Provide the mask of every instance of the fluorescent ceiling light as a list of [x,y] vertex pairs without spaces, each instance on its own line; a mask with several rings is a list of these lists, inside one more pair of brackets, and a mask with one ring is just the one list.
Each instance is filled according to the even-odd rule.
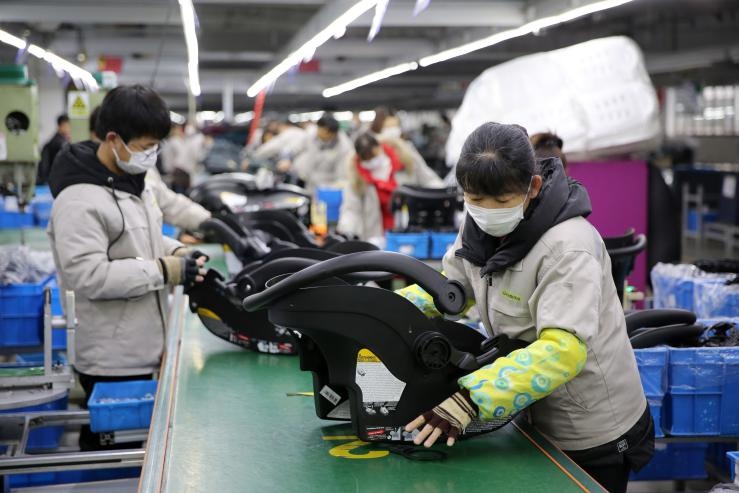
[[195,11],[191,0],[179,0],[180,9],[182,21],[188,56],[188,78],[190,87],[190,91],[193,96],[199,96],[201,92],[198,67],[198,43],[196,34]]
[[434,54],[420,59],[419,64],[424,67],[470,53],[502,42],[514,38],[537,32],[542,29],[566,22],[601,11],[613,8],[628,3],[634,0],[602,0],[574,8],[560,14],[542,18],[532,21],[521,26],[494,34],[485,38]]
[[299,48],[291,53],[287,57],[252,84],[247,91],[248,97],[253,97],[269,87],[281,76],[293,67],[305,60],[310,60],[318,48],[333,37],[342,36],[345,31],[346,27],[366,12],[376,6],[379,0],[361,0],[356,3],[322,30],[307,41]]
[[67,73],[76,83],[81,82],[88,89],[94,91],[98,89],[97,82],[91,73],[51,52],[44,49],[34,44],[28,45],[26,41],[0,29],[0,42],[8,44],[19,49],[27,49],[28,53],[52,65],[55,70],[60,75],[62,71]]
[[0,42],[13,46],[19,49],[25,49],[27,44],[26,41],[11,34],[5,31],[0,30]]
[[416,70],[419,65],[415,62],[404,63],[375,72],[324,90],[322,94],[325,98],[329,98],[371,83],[410,71]]

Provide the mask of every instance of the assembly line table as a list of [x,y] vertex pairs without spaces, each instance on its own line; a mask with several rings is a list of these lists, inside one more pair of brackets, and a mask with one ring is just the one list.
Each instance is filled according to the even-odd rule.
[[[459,443],[449,450],[444,444],[435,447],[448,453],[446,460],[433,462],[413,461],[357,440],[350,425],[320,420],[315,415],[313,398],[300,394],[312,391],[311,374],[299,370],[298,357],[261,354],[241,349],[218,338],[207,331],[196,316],[187,310],[182,296],[173,304],[165,359],[140,488],[142,493],[206,491],[231,492],[253,491],[270,492],[438,492],[481,491],[552,492],[606,491],[527,423],[510,425],[496,432]],[[210,266],[223,269],[223,261],[213,255]]]

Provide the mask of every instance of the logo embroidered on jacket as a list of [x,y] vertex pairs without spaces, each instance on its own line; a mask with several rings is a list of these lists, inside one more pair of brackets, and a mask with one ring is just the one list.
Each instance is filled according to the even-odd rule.
[[507,298],[518,303],[520,303],[522,298],[518,295],[509,291],[505,289],[501,291],[502,295]]

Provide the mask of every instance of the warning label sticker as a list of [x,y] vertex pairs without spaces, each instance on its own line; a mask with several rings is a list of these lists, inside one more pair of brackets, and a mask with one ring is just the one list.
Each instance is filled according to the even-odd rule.
[[67,99],[67,111],[70,118],[77,119],[85,119],[89,118],[90,112],[90,107],[89,94],[84,92],[76,91],[69,91]]
[[367,414],[372,415],[379,413],[386,416],[395,410],[405,388],[406,384],[394,376],[375,354],[364,348],[358,351],[355,380],[362,393],[364,410]]

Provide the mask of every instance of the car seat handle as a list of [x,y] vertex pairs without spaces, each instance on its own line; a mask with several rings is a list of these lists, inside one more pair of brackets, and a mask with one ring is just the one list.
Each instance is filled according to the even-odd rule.
[[449,280],[440,273],[418,260],[400,253],[377,251],[348,254],[316,264],[290,276],[261,292],[245,298],[242,305],[248,312],[266,308],[279,299],[303,288],[308,287],[318,281],[333,277],[340,277],[345,274],[357,272],[382,271],[405,276],[429,293],[433,298],[435,305],[440,312],[455,315],[463,311],[466,304],[466,297],[463,287],[459,282]]

